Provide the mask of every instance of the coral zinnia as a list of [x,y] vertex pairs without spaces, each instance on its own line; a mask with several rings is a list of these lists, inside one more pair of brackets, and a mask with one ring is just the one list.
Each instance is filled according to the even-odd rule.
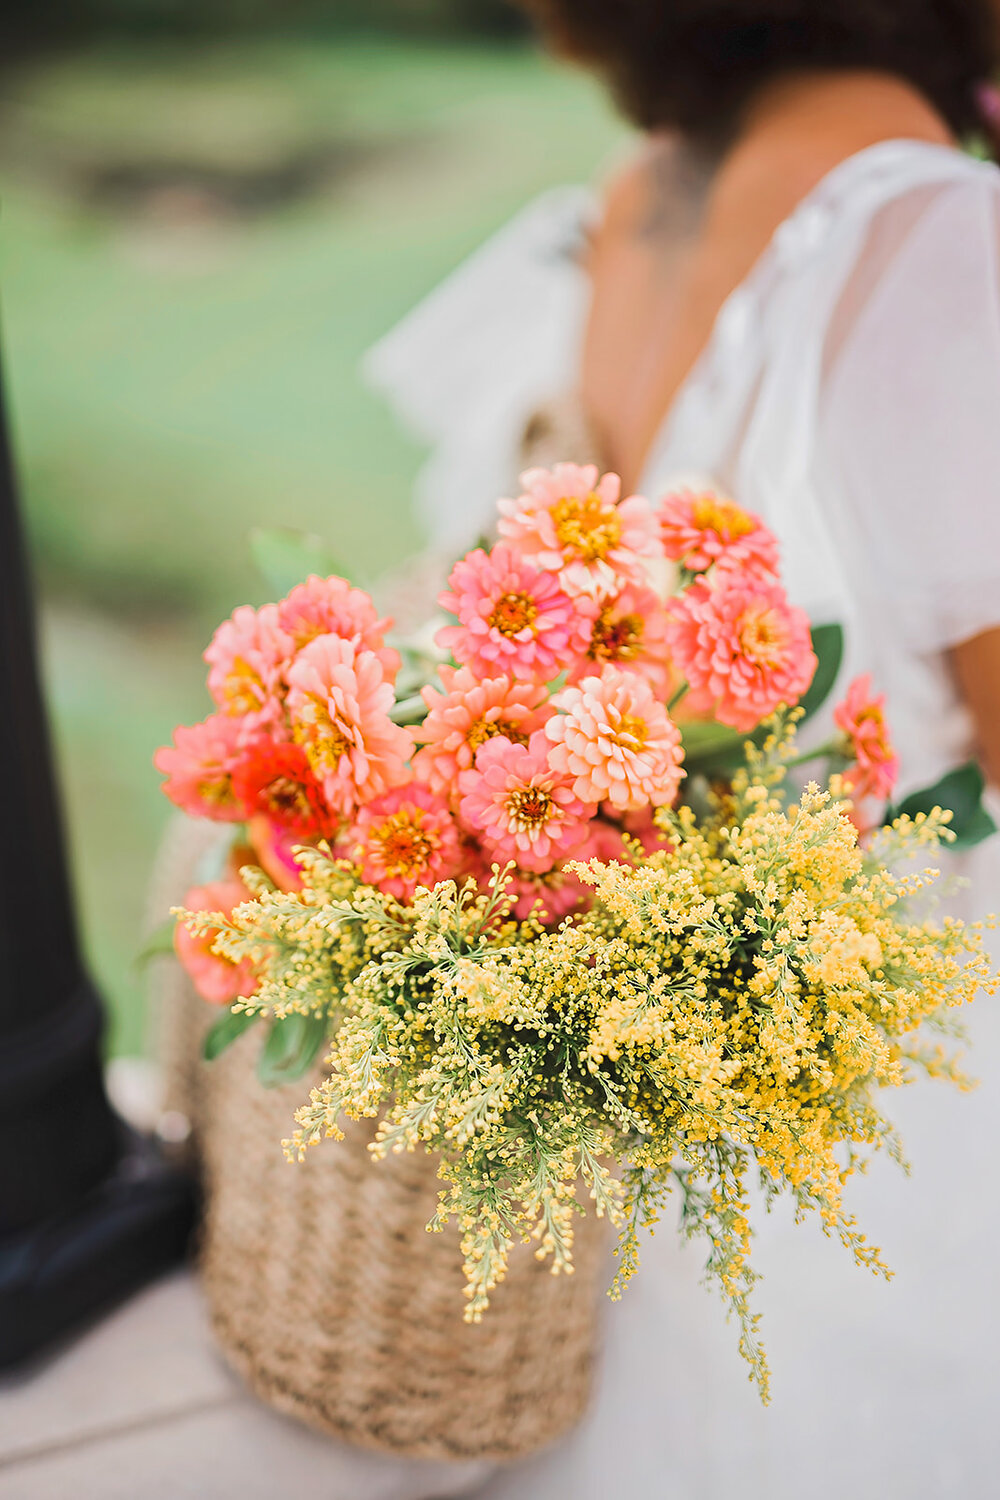
[[436,636],[437,643],[483,679],[503,673],[536,682],[547,682],[573,665],[586,650],[592,607],[582,607],[564,592],[555,573],[537,570],[504,545],[496,545],[489,554],[477,548],[456,564],[449,578],[450,591],[440,594],[439,605],[458,617],[460,625],[443,627]]
[[276,605],[266,605],[258,610],[246,605],[237,608],[230,618],[218,627],[203,657],[209,665],[208,686],[214,700],[226,714],[242,719],[247,730],[268,728],[273,734],[282,717],[281,697],[283,669],[295,651],[292,639],[280,628]]
[[335,576],[323,578],[311,574],[305,582],[295,587],[277,607],[278,621],[282,629],[292,640],[296,651],[300,650],[321,634],[331,633],[352,641],[360,648],[374,652],[380,659],[387,680],[394,680],[400,664],[398,652],[384,646],[384,632],[393,624],[389,618],[379,618],[371,597],[364,591],[350,585],[348,580]]
[[454,793],[459,772],[472,766],[476,751],[486,740],[501,735],[516,743],[525,743],[550,715],[545,687],[534,683],[518,683],[506,675],[479,680],[468,667],[456,669],[443,664],[438,670],[445,692],[428,685],[421,691],[429,713],[414,735],[424,744],[413,759],[413,770],[436,792]]
[[512,859],[524,870],[540,872],[550,869],[583,841],[594,807],[588,807],[574,794],[571,778],[554,766],[545,732],[536,730],[526,746],[501,737],[488,740],[477,750],[474,767],[459,775],[460,815],[466,824],[479,834],[486,853],[501,863]]
[[[215,926],[193,934],[184,923],[178,922],[174,931],[175,950],[196,991],[206,1000],[216,1005],[229,1005],[239,997],[247,998],[256,991],[259,982],[249,958],[237,963],[225,956],[214,952],[212,948],[220,930]],[[227,880],[192,888],[187,892],[183,904],[188,911],[218,913],[227,919],[236,906],[253,899],[250,892],[239,880]]]
[[378,656],[334,635],[320,635],[302,650],[288,670],[289,693],[287,703],[295,742],[300,745],[332,811],[341,816],[410,779],[406,762],[414,744],[411,732],[393,723],[389,715],[394,702],[393,686],[386,680]]
[[711,491],[680,491],[667,495],[659,504],[660,534],[666,556],[692,572],[700,573],[714,565],[739,567],[759,574],[774,575],[779,570],[778,542],[759,518],[726,497]]
[[601,600],[597,614],[593,621],[586,657],[571,672],[568,680],[572,683],[601,671],[609,664],[645,675],[660,698],[666,698],[670,676],[666,638],[667,618],[665,609],[653,590],[628,584],[613,596]]
[[246,808],[234,789],[233,778],[244,752],[241,747],[244,730],[241,722],[218,712],[192,726],[177,726],[172,745],[161,747],[154,756],[154,766],[167,776],[161,790],[179,807],[189,814],[219,821],[241,821],[246,815]]
[[609,802],[617,812],[672,803],[682,778],[680,734],[662,703],[656,699],[646,679],[612,666],[600,677],[587,677],[579,685],[566,688],[553,699],[554,706],[563,711],[548,722],[544,731],[553,744],[549,759],[556,768],[573,778],[574,793],[585,803]]
[[440,881],[456,875],[462,856],[458,831],[444,799],[417,782],[388,793],[362,808],[347,838],[346,846],[351,857],[359,863],[364,881],[402,900],[410,899],[417,886],[432,887]]
[[891,795],[898,775],[899,760],[891,741],[889,728],[884,713],[885,695],[872,696],[870,673],[853,680],[848,688],[845,698],[833,711],[834,721],[845,737],[856,764],[843,775],[855,799],[870,796],[886,799]]
[[710,714],[741,732],[749,732],[782,704],[794,705],[810,685],[817,664],[806,613],[790,605],[783,589],[777,582],[724,574],[713,585],[699,580],[668,606],[668,643],[675,668],[687,681],[690,691],[686,704],[693,712]]
[[599,595],[617,592],[625,580],[642,586],[648,582],[647,563],[663,555],[657,520],[648,501],[638,495],[620,500],[620,478],[610,473],[599,478],[597,466],[562,463],[549,470],[539,468],[526,471],[520,476],[524,491],[517,499],[500,499],[498,532],[515,551],[539,568],[559,573],[564,589],[571,594]]

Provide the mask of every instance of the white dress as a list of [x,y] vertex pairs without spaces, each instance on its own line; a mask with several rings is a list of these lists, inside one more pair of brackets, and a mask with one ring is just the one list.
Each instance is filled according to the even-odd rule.
[[[948,671],[947,648],[1000,623],[1000,171],[945,148],[894,140],[863,151],[834,169],[781,227],[754,271],[722,307],[710,345],[682,389],[653,447],[639,490],[655,500],[679,473],[712,474],[780,537],[788,592],[816,621],[841,620],[848,643],[843,678],[869,670],[887,699],[901,759],[901,791],[928,784],[973,754],[972,729]],[[971,1019],[971,1068],[983,1081],[972,1097],[924,1082],[888,1101],[914,1167],[909,1180],[885,1161],[849,1188],[849,1203],[897,1273],[888,1287],[852,1265],[843,1247],[780,1210],[758,1224],[759,1305],[773,1371],[774,1403],[765,1411],[747,1382],[720,1304],[701,1289],[698,1245],[681,1247],[668,1216],[623,1301],[607,1310],[604,1362],[590,1418],[556,1449],[495,1476],[477,1493],[485,1500],[712,1500],[735,1492],[744,1500],[828,1500],[848,1494],[890,1500],[1000,1495],[1000,1154],[1000,1023],[996,1002],[981,1000]],[[588,290],[570,252],[588,197],[547,194],[371,353],[367,371],[434,449],[418,493],[432,545],[455,555],[489,526],[494,500],[515,482],[517,440],[535,403],[574,384]],[[971,881],[961,903],[978,913],[1000,908],[1000,837],[953,864]]]

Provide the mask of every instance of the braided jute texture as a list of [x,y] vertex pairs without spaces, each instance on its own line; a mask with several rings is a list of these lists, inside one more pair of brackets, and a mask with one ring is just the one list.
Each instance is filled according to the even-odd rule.
[[[198,1038],[216,1013],[194,994],[171,960],[164,960],[159,971],[160,1002],[186,1011],[164,1019],[169,1106],[190,1112],[206,1181],[201,1271],[215,1331],[226,1357],[254,1391],[271,1405],[358,1446],[426,1459],[514,1459],[556,1440],[581,1418],[587,1402],[598,1331],[598,1302],[608,1271],[604,1228],[590,1214],[577,1220],[574,1275],[553,1276],[527,1245],[513,1247],[508,1274],[479,1325],[465,1324],[459,1231],[427,1232],[438,1188],[435,1159],[421,1152],[374,1161],[367,1149],[375,1122],[345,1122],[346,1140],[313,1146],[302,1164],[288,1164],[280,1146],[315,1078],[267,1091],[253,1072],[262,1036],[254,1027],[211,1065],[197,1061]],[[158,892],[176,903],[194,871],[178,867],[185,840],[174,831],[157,874]]]

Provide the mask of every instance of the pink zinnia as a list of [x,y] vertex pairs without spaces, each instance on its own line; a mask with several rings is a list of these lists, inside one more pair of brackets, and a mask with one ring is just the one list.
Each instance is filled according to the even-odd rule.
[[749,732],[782,704],[795,705],[808,687],[816,669],[808,618],[802,610],[791,606],[778,582],[725,574],[714,586],[699,580],[669,607],[668,643],[676,670],[686,679],[690,690],[684,705],[694,713],[707,713],[742,732]]
[[277,607],[279,625],[292,640],[296,651],[301,650],[319,635],[330,633],[351,641],[360,648],[374,652],[380,658],[386,678],[393,682],[401,664],[397,651],[384,646],[384,634],[393,622],[387,618],[380,618],[371,597],[342,578],[311,575],[305,582],[295,587]]
[[376,655],[334,635],[320,635],[302,650],[288,670],[289,693],[287,703],[295,742],[301,745],[331,809],[341,815],[408,781],[410,773],[406,763],[414,745],[411,732],[393,723],[390,717],[395,695]]
[[478,748],[492,737],[503,736],[515,743],[525,743],[551,714],[544,685],[516,682],[506,675],[479,680],[467,666],[457,669],[444,665],[438,668],[445,692],[428,685],[421,691],[429,713],[414,735],[424,744],[413,759],[413,770],[436,792],[454,793],[459,772],[472,766]]
[[667,698],[670,673],[666,640],[667,616],[664,607],[652,589],[628,584],[617,593],[600,601],[598,611],[593,621],[586,655],[571,672],[568,680],[572,683],[604,670],[607,664],[638,673],[647,678],[660,698]]
[[393,791],[362,808],[345,842],[350,857],[358,863],[364,880],[401,900],[409,899],[418,885],[431,889],[439,881],[456,876],[463,857],[458,830],[445,800],[417,782]]
[[601,595],[618,591],[625,580],[640,585],[648,583],[648,562],[663,556],[656,518],[648,501],[638,495],[620,500],[620,478],[610,473],[599,478],[597,466],[560,463],[553,470],[531,469],[520,475],[524,491],[517,499],[500,499],[498,532],[514,550],[541,569],[559,573],[564,589],[571,594]]
[[500,737],[489,740],[477,751],[474,767],[459,774],[460,814],[466,825],[478,833],[487,855],[500,863],[513,859],[521,869],[538,872],[549,870],[580,844],[586,835],[587,824],[595,809],[586,807],[574,793],[569,777],[554,767],[545,731],[537,731],[525,746]]
[[450,590],[439,597],[440,606],[458,617],[460,625],[443,627],[436,635],[436,643],[483,679],[503,674],[535,682],[546,682],[573,665],[585,651],[593,609],[588,600],[582,607],[564,592],[555,573],[537,570],[504,545],[496,545],[489,554],[478,548],[456,564],[449,578]]
[[203,657],[209,665],[208,689],[224,713],[242,720],[247,729],[275,729],[282,717],[283,670],[294,652],[292,639],[280,628],[276,605],[265,605],[259,610],[241,605],[216,631]]
[[845,737],[856,764],[844,774],[855,799],[870,796],[887,799],[891,796],[898,775],[899,761],[892,742],[884,711],[884,695],[872,696],[870,673],[852,680],[844,700],[833,710],[834,721]]
[[618,811],[668,804],[674,801],[682,775],[680,734],[645,678],[611,667],[600,677],[587,677],[579,685],[566,688],[552,700],[562,712],[549,721],[544,732],[553,743],[550,758],[554,766],[572,778],[575,794],[588,805],[608,802]]
[[241,747],[243,727],[240,721],[218,713],[193,726],[177,726],[172,745],[159,748],[154,757],[154,766],[167,776],[161,790],[179,807],[191,815],[221,821],[241,821],[246,815],[245,805],[233,785],[233,777],[244,753]]
[[[212,950],[220,929],[213,927],[195,935],[182,923],[178,922],[174,931],[175,950],[196,991],[206,1000],[217,1005],[229,1005],[239,997],[248,998],[258,989],[258,981],[248,960],[236,963]],[[239,880],[227,880],[189,889],[182,903],[188,911],[218,913],[228,918],[234,907],[252,899],[250,892]]]
[[666,496],[659,505],[660,534],[666,556],[694,573],[704,572],[714,565],[745,569],[759,574],[776,575],[779,567],[778,542],[759,518],[725,497],[712,492],[681,491]]

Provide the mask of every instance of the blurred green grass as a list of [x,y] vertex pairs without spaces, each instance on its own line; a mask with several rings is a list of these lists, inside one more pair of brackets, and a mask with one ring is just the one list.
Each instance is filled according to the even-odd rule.
[[149,758],[175,725],[207,711],[199,652],[213,625],[238,602],[260,598],[245,539],[256,523],[300,526],[322,533],[362,580],[400,561],[420,543],[409,509],[409,486],[420,454],[356,377],[358,360],[370,343],[532,194],[554,183],[589,179],[622,138],[594,87],[525,49],[362,41],[305,45],[291,40],[211,48],[89,53],[24,71],[2,100],[0,279],[6,360],[30,533],[45,600],[46,663],[86,935],[95,971],[111,1004],[111,1049],[131,1053],[143,1046],[141,980],[134,967],[148,870],[166,809]]

